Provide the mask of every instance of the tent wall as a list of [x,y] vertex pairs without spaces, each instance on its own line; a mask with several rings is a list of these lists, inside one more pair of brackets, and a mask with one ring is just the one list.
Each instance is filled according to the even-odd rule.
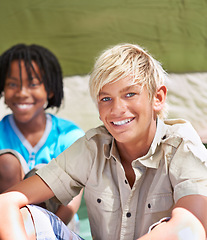
[[47,47],[55,53],[59,59],[63,68],[64,76],[76,75],[80,75],[89,73],[94,62],[94,58],[104,49],[112,45],[122,42],[126,42],[137,43],[149,50],[157,59],[161,61],[168,72],[180,73],[189,72],[202,72],[207,71],[206,57],[207,53],[207,1],[203,0],[103,0],[42,0],[20,0],[16,1],[8,0],[0,0],[0,28],[1,32],[0,43],[0,54],[6,49],[14,44],[22,42],[27,43],[36,43]]

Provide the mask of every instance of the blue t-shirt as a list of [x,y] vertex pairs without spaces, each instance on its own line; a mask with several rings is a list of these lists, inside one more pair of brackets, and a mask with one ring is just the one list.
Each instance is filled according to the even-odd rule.
[[46,114],[46,126],[45,131],[42,137],[38,143],[33,147],[27,140],[20,131],[15,123],[14,119],[12,114],[5,116],[0,122],[0,131],[1,135],[0,142],[0,149],[13,149],[20,153],[25,159],[28,164],[30,170],[36,165],[43,163],[47,163],[56,157],[78,139],[84,135],[84,131],[72,122],[55,116],[51,114]]

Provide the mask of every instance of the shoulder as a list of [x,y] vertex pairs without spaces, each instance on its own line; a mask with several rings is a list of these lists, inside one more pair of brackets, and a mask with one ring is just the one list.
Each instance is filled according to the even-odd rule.
[[61,145],[61,149],[64,150],[80,138],[85,135],[84,131],[74,123],[72,121],[66,120],[62,118],[57,117],[53,115],[50,115],[52,120],[52,126],[49,137],[50,137],[50,140],[55,140],[60,147]]
[[76,124],[72,121],[64,119],[65,118],[61,118],[54,115],[50,114],[52,120],[52,124],[53,128],[56,128],[62,131],[63,131],[67,130],[65,131],[71,130],[78,129],[82,131],[82,129]]
[[112,136],[111,135],[107,130],[105,127],[105,126],[102,125],[96,128],[93,128],[87,131],[86,134],[86,139],[88,140],[95,139],[99,139],[103,141],[106,141],[107,142],[112,140]]
[[9,117],[11,114],[4,116],[0,122],[0,128],[6,130],[7,129],[9,131],[11,127],[9,121]]
[[13,129],[11,125],[10,126],[9,117],[11,115],[6,115],[0,122],[0,132],[1,136],[0,141],[0,148],[11,148],[11,145],[15,145],[17,147],[19,146],[19,142],[17,143],[18,139],[20,141]]
[[0,123],[1,125],[4,124],[9,121],[9,116],[12,114],[10,114],[5,116],[1,119]]
[[183,119],[168,119],[163,122],[168,126],[167,135],[171,135],[177,137],[184,138],[182,139],[187,139],[192,141],[200,139],[200,138],[196,131],[193,127],[190,122]]
[[174,147],[178,150],[179,148],[184,154],[190,153],[195,157],[201,160],[202,158],[202,162],[207,161],[207,150],[203,144],[198,134],[191,124],[191,123],[185,120],[181,119],[177,119],[173,120],[167,120],[163,122],[167,125],[166,135],[165,139],[163,141],[164,144],[170,145]]
[[98,162],[102,161],[104,156],[108,156],[107,152],[110,151],[109,149],[112,142],[112,137],[107,131],[104,126],[99,126],[99,127],[88,130],[84,136],[80,138],[75,142],[61,154],[59,155],[65,156],[63,157],[67,156],[67,159],[72,159],[76,162],[80,162],[80,158],[81,159],[85,162]]
[[[112,142],[112,137],[108,132],[104,126],[99,126],[99,127],[88,130],[83,137],[78,139],[75,144],[72,145],[80,152],[81,151],[83,151],[85,155],[88,150],[92,153],[105,152],[106,146],[109,146]],[[108,150],[108,147],[107,148]]]
[[180,144],[181,142],[190,143],[197,145],[203,145],[200,138],[198,134],[191,124],[191,123],[185,120],[181,119],[169,119],[164,121],[166,128],[166,132],[165,136],[166,140],[165,141],[169,143],[177,142],[177,144]]

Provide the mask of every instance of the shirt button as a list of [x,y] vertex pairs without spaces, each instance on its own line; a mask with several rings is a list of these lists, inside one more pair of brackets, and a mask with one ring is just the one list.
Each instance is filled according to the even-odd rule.
[[131,217],[131,213],[129,211],[126,215],[128,218]]
[[101,199],[98,198],[97,201],[99,203],[101,203]]
[[148,206],[149,210],[151,208],[151,204],[149,202]]

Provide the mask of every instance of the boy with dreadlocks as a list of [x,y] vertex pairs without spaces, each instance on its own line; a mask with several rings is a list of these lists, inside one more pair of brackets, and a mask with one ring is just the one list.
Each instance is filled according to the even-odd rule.
[[[11,109],[12,114],[6,115],[0,122],[0,131],[1,135],[0,142],[0,194],[9,187],[22,180],[24,176],[28,171],[47,163],[52,159],[56,157],[63,151],[79,138],[83,136],[84,132],[76,125],[72,122],[52,115],[45,112],[46,109],[55,107],[59,108],[63,98],[63,84],[61,67],[55,55],[47,49],[38,45],[33,45],[17,44],[4,52],[0,58],[0,96],[4,95],[5,104]],[[73,215],[77,210],[79,206],[81,195],[77,200],[71,203],[73,207],[68,206],[67,208],[62,205],[56,204],[52,204],[52,201],[46,202],[46,208],[54,212],[67,224]],[[26,162],[19,158],[14,156],[15,151],[23,156]],[[13,150],[12,155],[9,149]]]

